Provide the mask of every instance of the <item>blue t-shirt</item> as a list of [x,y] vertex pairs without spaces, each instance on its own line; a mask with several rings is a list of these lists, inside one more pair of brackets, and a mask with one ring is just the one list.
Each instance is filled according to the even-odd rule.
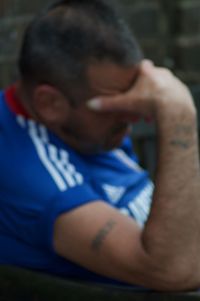
[[129,137],[125,138],[121,147],[112,151],[94,155],[82,155],[76,152],[45,127],[26,117],[11,110],[7,103],[5,92],[0,92],[0,227],[0,264],[11,264],[65,276],[98,281],[107,279],[98,276],[77,265],[58,256],[53,249],[53,229],[55,221],[59,215],[63,213],[97,200],[102,200],[116,208],[123,214],[131,216],[142,226],[146,221],[150,207],[153,188],[153,184],[149,179],[148,174],[139,167],[135,156],[132,151],[132,145]]

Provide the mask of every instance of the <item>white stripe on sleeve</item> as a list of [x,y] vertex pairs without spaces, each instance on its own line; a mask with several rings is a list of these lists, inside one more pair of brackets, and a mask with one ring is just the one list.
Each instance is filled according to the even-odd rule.
[[38,136],[36,125],[34,121],[30,121],[28,122],[29,128],[29,134],[31,138],[36,149],[38,155],[41,161],[46,168],[56,184],[58,186],[59,190],[64,191],[67,189],[67,186],[64,180],[55,167],[49,159],[44,145],[41,140]]

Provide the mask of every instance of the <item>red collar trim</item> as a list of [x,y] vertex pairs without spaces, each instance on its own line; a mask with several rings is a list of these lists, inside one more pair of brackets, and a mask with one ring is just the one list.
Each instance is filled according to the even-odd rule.
[[21,101],[17,98],[16,91],[16,87],[17,86],[13,85],[9,87],[5,90],[5,96],[6,102],[11,111],[17,115],[21,115],[25,117],[25,118],[29,118],[30,117],[29,115],[24,108],[20,102]]

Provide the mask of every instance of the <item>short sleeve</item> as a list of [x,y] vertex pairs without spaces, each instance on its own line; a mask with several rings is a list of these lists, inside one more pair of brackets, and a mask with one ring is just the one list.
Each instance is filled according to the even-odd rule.
[[94,202],[101,199],[101,196],[96,192],[93,189],[89,184],[85,183],[83,185],[77,186],[66,191],[62,193],[58,193],[56,197],[50,201],[48,205],[41,214],[39,223],[38,224],[38,241],[37,243],[46,249],[46,248],[53,252],[54,252],[53,247],[53,238],[54,224],[59,215],[69,212],[79,207],[89,203]]

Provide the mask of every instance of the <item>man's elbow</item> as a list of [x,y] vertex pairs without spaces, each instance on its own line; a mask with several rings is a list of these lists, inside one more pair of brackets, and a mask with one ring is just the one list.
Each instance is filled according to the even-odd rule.
[[200,288],[200,266],[196,263],[189,260],[180,260],[180,258],[175,260],[170,260],[166,259],[162,261],[156,260],[158,261],[151,261],[150,264],[142,265],[142,269],[135,270],[129,273],[130,278],[129,279],[132,284],[137,284],[133,282],[136,280],[138,284],[150,289],[158,291],[173,292],[194,291]]
[[187,291],[192,291],[197,290],[200,286],[200,266],[197,264],[193,265],[195,264],[188,262],[185,264],[184,262],[180,263],[181,262],[172,264],[170,264],[165,271],[164,269],[163,272],[156,284],[156,288],[157,290],[166,291],[172,291],[176,292]]

